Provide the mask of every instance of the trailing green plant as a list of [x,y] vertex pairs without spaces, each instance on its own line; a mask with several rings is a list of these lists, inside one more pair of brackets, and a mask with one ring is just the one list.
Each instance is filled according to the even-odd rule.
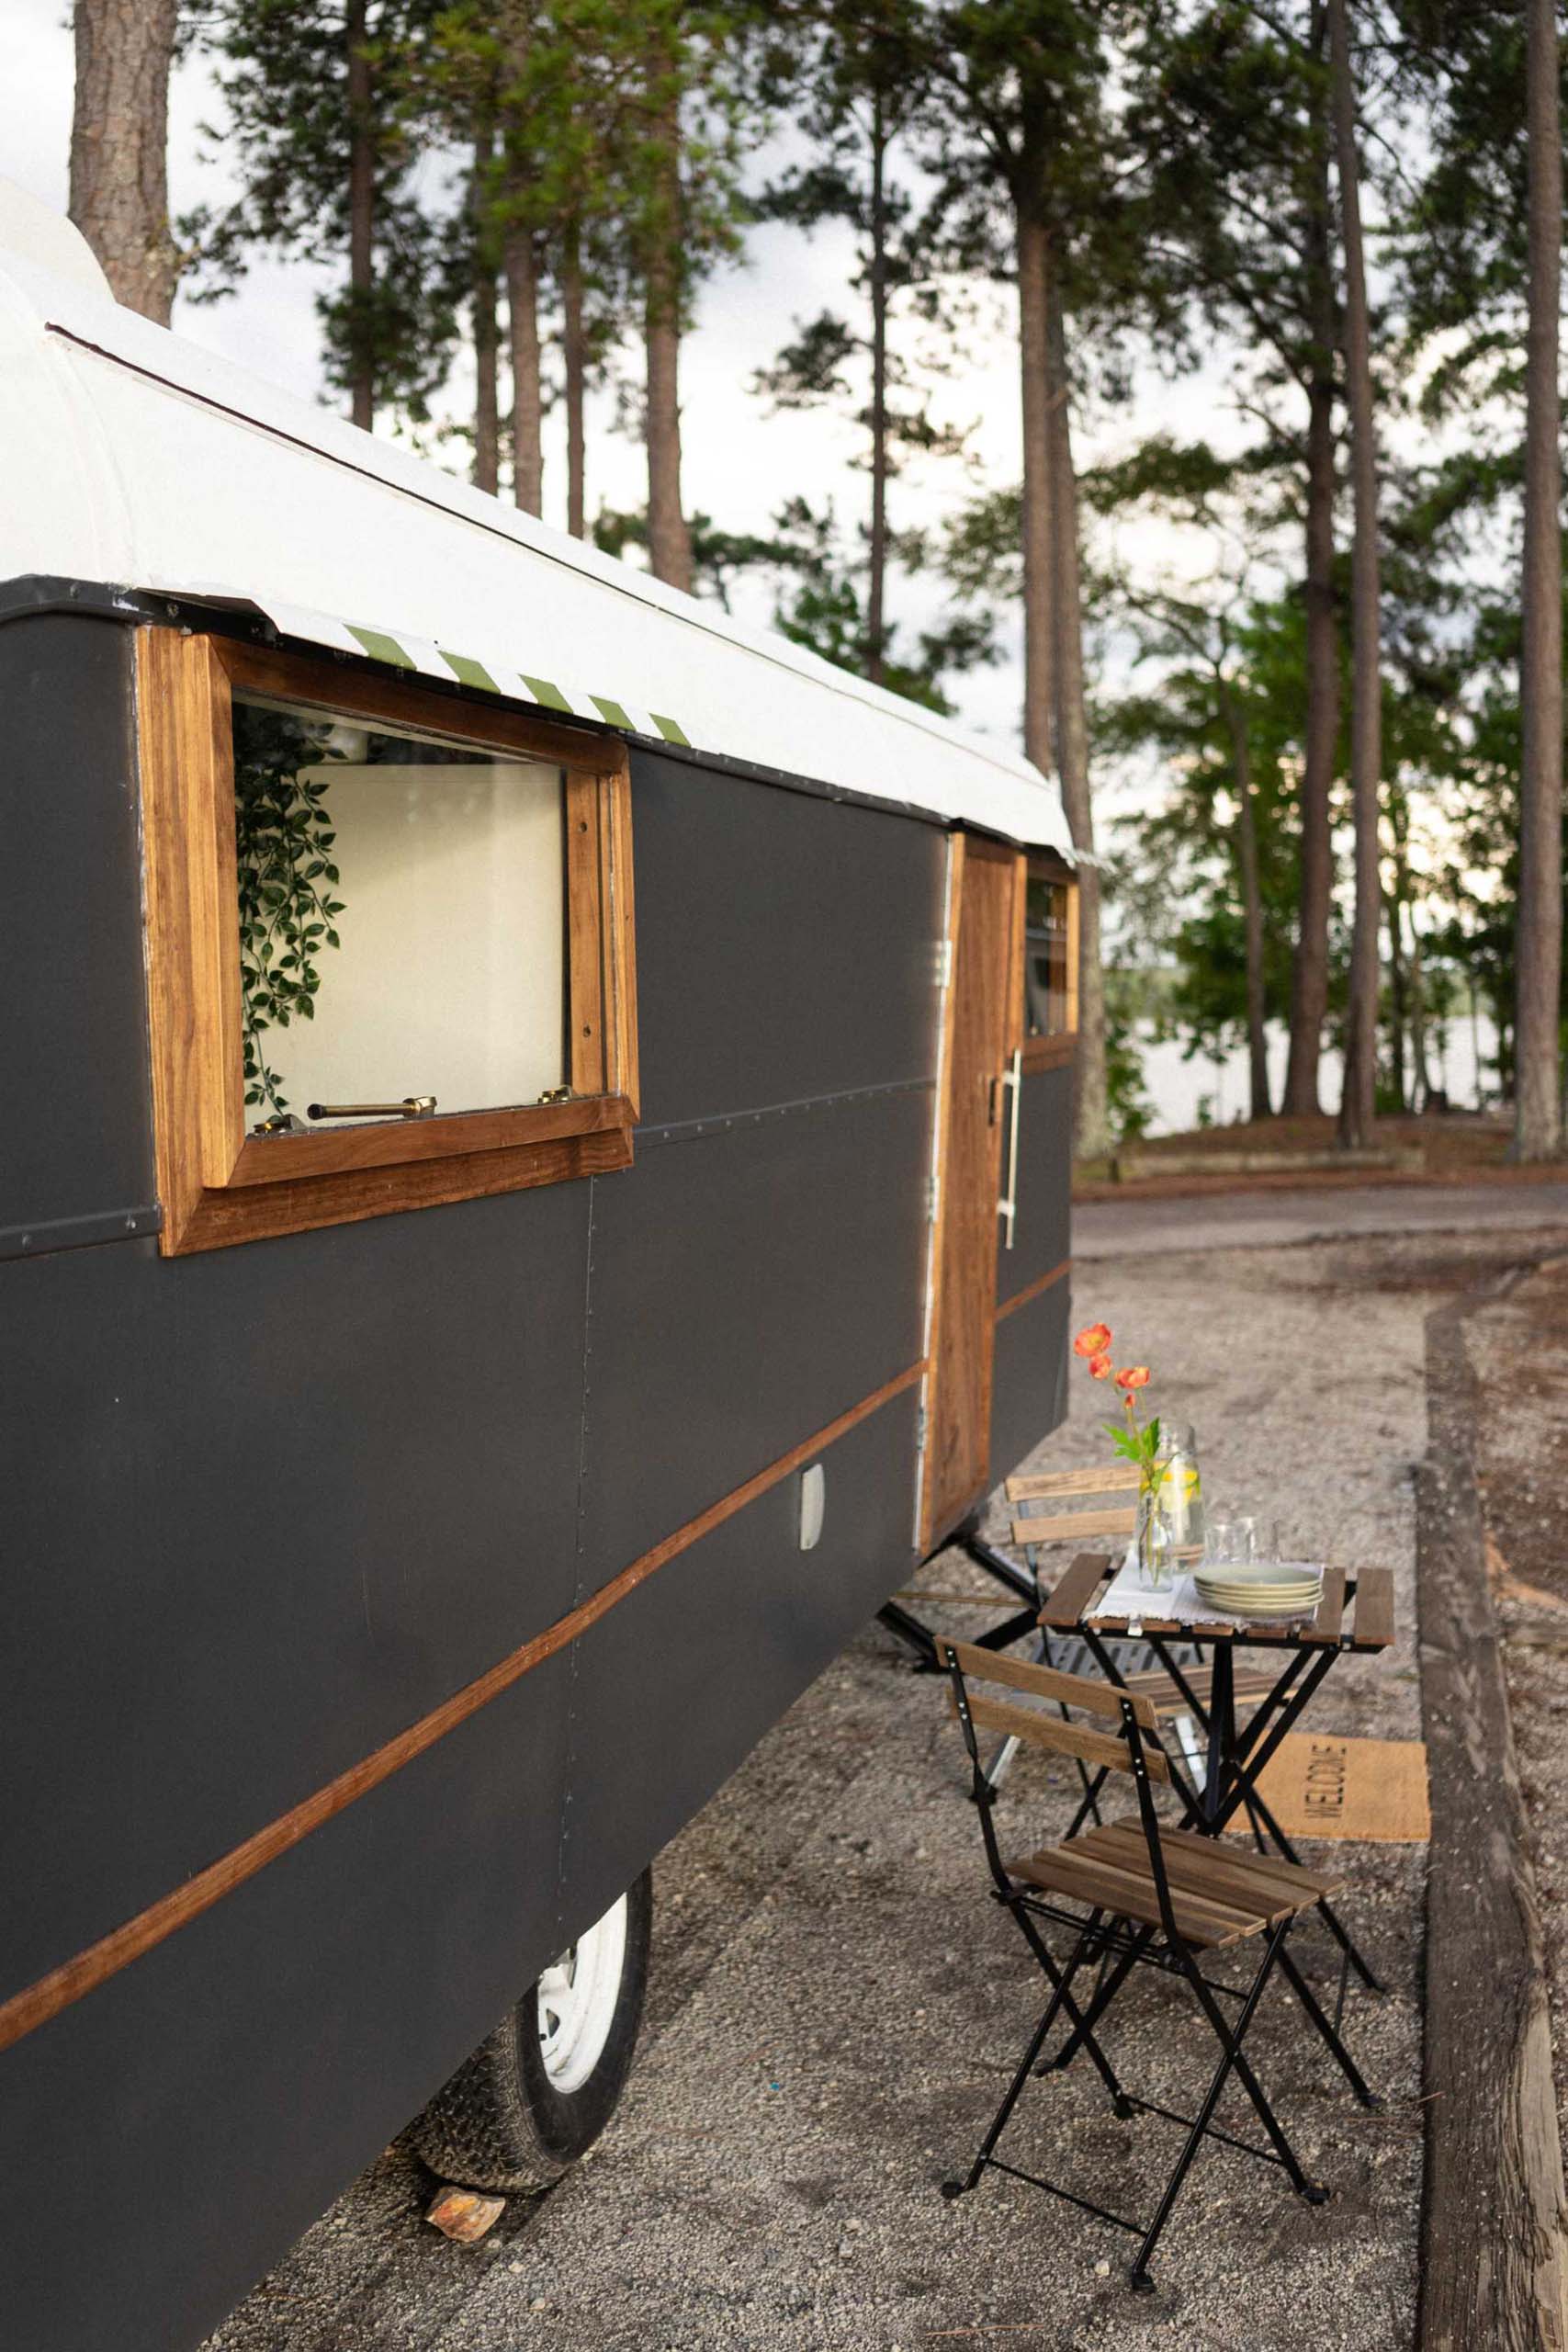
[[283,1116],[289,1110],[280,1078],[262,1049],[265,1031],[313,1018],[320,978],[316,957],[341,944],[335,924],[344,902],[330,895],[341,879],[331,854],[334,842],[324,776],[305,773],[343,756],[299,719],[254,706],[240,706],[234,713],[236,832],[241,941],[245,1102]]

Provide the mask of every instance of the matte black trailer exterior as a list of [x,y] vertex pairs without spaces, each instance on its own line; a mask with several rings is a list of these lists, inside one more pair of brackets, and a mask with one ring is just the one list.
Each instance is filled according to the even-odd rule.
[[[156,1255],[129,627],[45,614],[0,626],[3,753],[0,1359],[6,1636],[0,1647],[0,2001],[28,1986],[328,1783],[721,1498],[920,1361],[946,838],[939,826],[632,750],[644,1119],[630,1171],[174,1260]],[[0,2055],[0,2160],[8,2187],[0,2264],[0,2338],[18,2352],[167,2352],[197,2340],[430,2095],[550,1958],[628,1883],[913,1566],[919,1385],[906,1385],[829,1448],[822,1544],[800,1552],[794,1474],[669,1561],[590,1632],[218,1903]],[[1059,1417],[1065,1281],[998,1324],[993,1469],[1002,1472]],[[1019,1250],[998,1261],[1004,1301],[1066,1258],[1066,1071],[1028,1080]]]

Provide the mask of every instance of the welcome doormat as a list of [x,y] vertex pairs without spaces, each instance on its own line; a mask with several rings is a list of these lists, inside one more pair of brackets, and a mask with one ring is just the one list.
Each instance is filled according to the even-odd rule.
[[[1429,1839],[1430,1824],[1426,1744],[1318,1734],[1287,1734],[1259,1778],[1264,1802],[1286,1836],[1376,1842],[1416,1843]],[[1244,1808],[1226,1825],[1232,1834],[1251,1835]]]

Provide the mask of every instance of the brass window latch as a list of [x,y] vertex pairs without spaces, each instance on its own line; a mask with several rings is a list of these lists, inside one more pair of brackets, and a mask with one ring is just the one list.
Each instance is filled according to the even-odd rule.
[[436,1098],[433,1095],[412,1095],[400,1101],[340,1104],[313,1103],[307,1106],[307,1117],[312,1121],[340,1118],[382,1117],[423,1118],[432,1116],[436,1111]]

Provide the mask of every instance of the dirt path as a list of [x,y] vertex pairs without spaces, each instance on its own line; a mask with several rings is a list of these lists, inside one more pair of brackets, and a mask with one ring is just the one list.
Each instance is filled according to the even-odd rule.
[[[1391,1988],[1384,2000],[1351,1999],[1346,2030],[1388,2110],[1367,2117],[1330,2080],[1283,1998],[1269,1996],[1250,2046],[1307,2163],[1334,2192],[1320,2211],[1291,2199],[1275,2170],[1213,2148],[1201,2155],[1161,2253],[1156,2296],[1134,2301],[1120,2281],[1129,2241],[1000,2176],[951,2207],[935,2183],[969,2154],[1033,2018],[1037,1980],[1010,1925],[987,1900],[974,1816],[961,1792],[956,1740],[937,1691],[874,1625],[806,1696],[659,1864],[652,2001],[643,2052],[618,2119],[592,2160],[539,2206],[515,2205],[479,2250],[452,2249],[419,2224],[429,2184],[400,2149],[372,2167],[209,2344],[214,2352],[807,2352],[1179,2346],[1210,2352],[1404,2346],[1411,2339],[1422,2155],[1418,2000],[1424,1849],[1337,1849],[1351,1877],[1343,1909]],[[1076,1312],[1110,1320],[1128,1351],[1155,1364],[1162,1398],[1198,1425],[1209,1494],[1280,1518],[1307,1552],[1396,1569],[1401,1641],[1388,1657],[1338,1662],[1314,1709],[1314,1726],[1416,1737],[1411,1470],[1425,1447],[1423,1319],[1443,1297],[1498,1267],[1512,1238],[1374,1240],[1198,1255],[1179,1232],[1164,1250],[1079,1268]],[[1080,2180],[1121,2210],[1146,2210],[1171,2158],[1168,2127],[1116,2122],[1089,2076],[1079,2071],[1032,2086],[1016,2124],[1018,2161]],[[1173,1988],[1150,1979],[1108,2038],[1135,2087],[1181,2107],[1206,2069],[1201,2030]],[[1068,1783],[1031,1761],[1010,1782],[1003,1827],[1040,1840],[1066,1826]],[[1041,1453],[1050,1467],[1101,1458],[1097,1392],[1076,1381],[1072,1421]],[[1545,1718],[1568,1741],[1568,1649]],[[1315,1936],[1301,1951],[1320,1984],[1334,1982],[1328,1952]]]

